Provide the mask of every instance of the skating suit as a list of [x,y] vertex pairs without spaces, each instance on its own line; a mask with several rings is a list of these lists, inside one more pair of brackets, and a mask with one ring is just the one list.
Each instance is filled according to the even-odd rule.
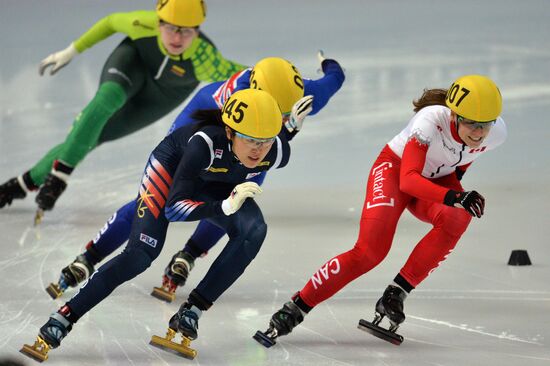
[[229,241],[195,291],[212,304],[243,272],[259,251],[268,230],[260,210],[254,199],[248,199],[236,213],[226,216],[221,209],[222,201],[228,197],[235,186],[270,169],[285,167],[291,154],[288,140],[293,136],[285,129],[280,133],[264,160],[255,168],[247,168],[238,161],[232,151],[223,126],[206,126],[195,132],[195,124],[180,128],[166,137],[152,152],[143,175],[129,242],[124,251],[99,268],[68,304],[73,313],[79,318],[107,296],[118,286],[145,271],[162,251],[169,221],[190,221],[206,219],[225,230],[229,236]]
[[[218,82],[210,84],[200,89],[175,120],[168,132],[169,134],[181,127],[193,123],[192,115],[196,110],[221,109],[225,101],[236,91],[249,88],[251,68],[237,73],[224,82]],[[107,222],[94,239],[92,244],[94,248],[102,257],[106,257],[123,244],[128,238],[132,222],[137,205],[134,199],[118,210]],[[324,76],[318,80],[304,79],[304,95],[313,95],[313,109],[309,116],[315,115],[327,104],[329,100],[341,87],[345,78],[342,68],[336,61],[327,58],[322,64]],[[201,221],[191,239],[196,246],[197,256],[208,251],[225,234],[224,230],[205,221]],[[265,172],[249,179],[261,185],[265,177]]]
[[420,220],[434,226],[417,244],[399,273],[413,288],[423,281],[451,252],[470,223],[471,217],[464,209],[443,205],[444,196],[449,190],[464,191],[458,178],[473,161],[504,142],[507,132],[504,121],[499,117],[481,146],[475,149],[467,147],[458,136],[456,124],[451,122],[451,110],[444,106],[428,106],[416,113],[405,128],[386,145],[372,166],[366,188],[366,198],[363,207],[358,240],[352,249],[329,260],[313,275],[299,294],[306,304],[312,307],[329,298],[354,279],[369,271],[381,262],[389,252],[399,218],[406,208]]

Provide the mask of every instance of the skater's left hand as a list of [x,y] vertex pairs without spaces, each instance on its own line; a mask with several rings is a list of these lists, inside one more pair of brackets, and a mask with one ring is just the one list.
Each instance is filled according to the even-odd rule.
[[294,105],[291,112],[289,119],[285,122],[285,126],[289,132],[298,131],[302,128],[303,123],[307,115],[312,112],[313,106],[313,95],[308,95],[298,100]]
[[39,66],[39,74],[42,76],[47,68],[51,65],[50,75],[54,75],[57,71],[68,64],[78,53],[72,42],[67,48],[58,52],[52,54],[42,60]]
[[474,190],[473,191],[459,192],[451,190],[446,194],[444,203],[450,206],[463,208],[472,216],[480,218],[484,213],[485,200],[484,197]]

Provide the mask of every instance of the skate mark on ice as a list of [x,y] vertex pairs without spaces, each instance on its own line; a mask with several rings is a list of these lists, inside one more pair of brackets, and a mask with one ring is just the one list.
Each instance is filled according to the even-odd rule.
[[114,339],[114,343],[118,346],[123,353],[124,355],[131,365],[135,365],[135,363],[133,362],[124,348],[117,339]]
[[[342,365],[353,366],[355,365],[327,356],[326,356],[320,353],[313,351],[309,349],[300,347],[290,343],[284,342],[279,341],[278,344],[284,343],[288,346],[292,347],[304,352],[321,358],[327,360],[329,360],[334,363],[337,364]],[[289,352],[285,349],[285,351],[288,355],[285,359],[285,360],[289,360]]]
[[482,331],[478,329],[471,328],[464,324],[458,325],[450,323],[450,322],[433,319],[424,318],[416,316],[411,315],[407,315],[409,318],[427,322],[439,325],[446,326],[453,329],[457,329],[486,336],[518,342],[531,344],[542,345],[541,343],[533,341],[522,339],[512,334],[508,334],[507,332],[503,332],[500,334],[491,333]]

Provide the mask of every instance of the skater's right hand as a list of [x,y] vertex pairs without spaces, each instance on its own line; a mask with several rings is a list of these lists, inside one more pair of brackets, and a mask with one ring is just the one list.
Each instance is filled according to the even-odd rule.
[[42,76],[44,72],[48,67],[53,65],[50,71],[50,75],[54,75],[57,71],[66,65],[71,61],[73,57],[77,55],[78,53],[72,42],[67,48],[61,51],[52,54],[42,60],[39,66],[39,74]]
[[485,198],[476,191],[471,191],[461,192],[450,190],[445,197],[444,203],[449,206],[455,207],[459,207],[464,209],[472,216],[480,218],[484,214]]
[[253,198],[258,195],[262,193],[262,190],[257,183],[253,182],[246,182],[237,185],[233,190],[228,198],[222,202],[222,209],[225,215],[229,216],[239,210],[247,198]]

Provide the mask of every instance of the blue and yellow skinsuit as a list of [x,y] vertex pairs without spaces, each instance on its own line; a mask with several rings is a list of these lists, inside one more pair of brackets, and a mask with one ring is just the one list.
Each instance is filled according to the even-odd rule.
[[59,160],[73,168],[92,150],[99,144],[120,138],[149,125],[158,120],[183,103],[186,98],[195,90],[201,81],[208,82],[225,80],[239,70],[243,70],[245,66],[225,59],[206,36],[201,33],[183,54],[176,56],[169,54],[162,43],[159,33],[159,20],[155,11],[136,11],[127,13],[114,13],[100,20],[73,43],[76,49],[80,53],[115,33],[125,34],[126,38],[115,48],[104,64],[97,93],[92,100],[76,118],[70,132],[64,142],[51,149],[31,170],[24,174],[23,178],[29,189],[42,185],[55,160]]
[[[193,98],[179,115],[170,129],[168,133],[193,122],[192,115],[196,110],[219,109],[234,91],[250,88],[250,68],[237,73],[226,81],[213,83],[202,88]],[[88,245],[84,255],[89,263],[94,265],[102,259],[110,254],[128,240],[132,223],[138,204],[133,200],[121,208],[110,218],[101,231]],[[325,76],[316,80],[304,79],[305,95],[313,95],[313,109],[310,115],[318,113],[327,103],[332,96],[337,92],[344,82],[344,74],[342,69],[336,61],[327,58],[321,65]],[[206,221],[202,220],[183,250],[196,258],[206,252],[218,242],[225,233],[223,229]],[[265,177],[265,172],[249,179],[261,185]]]

